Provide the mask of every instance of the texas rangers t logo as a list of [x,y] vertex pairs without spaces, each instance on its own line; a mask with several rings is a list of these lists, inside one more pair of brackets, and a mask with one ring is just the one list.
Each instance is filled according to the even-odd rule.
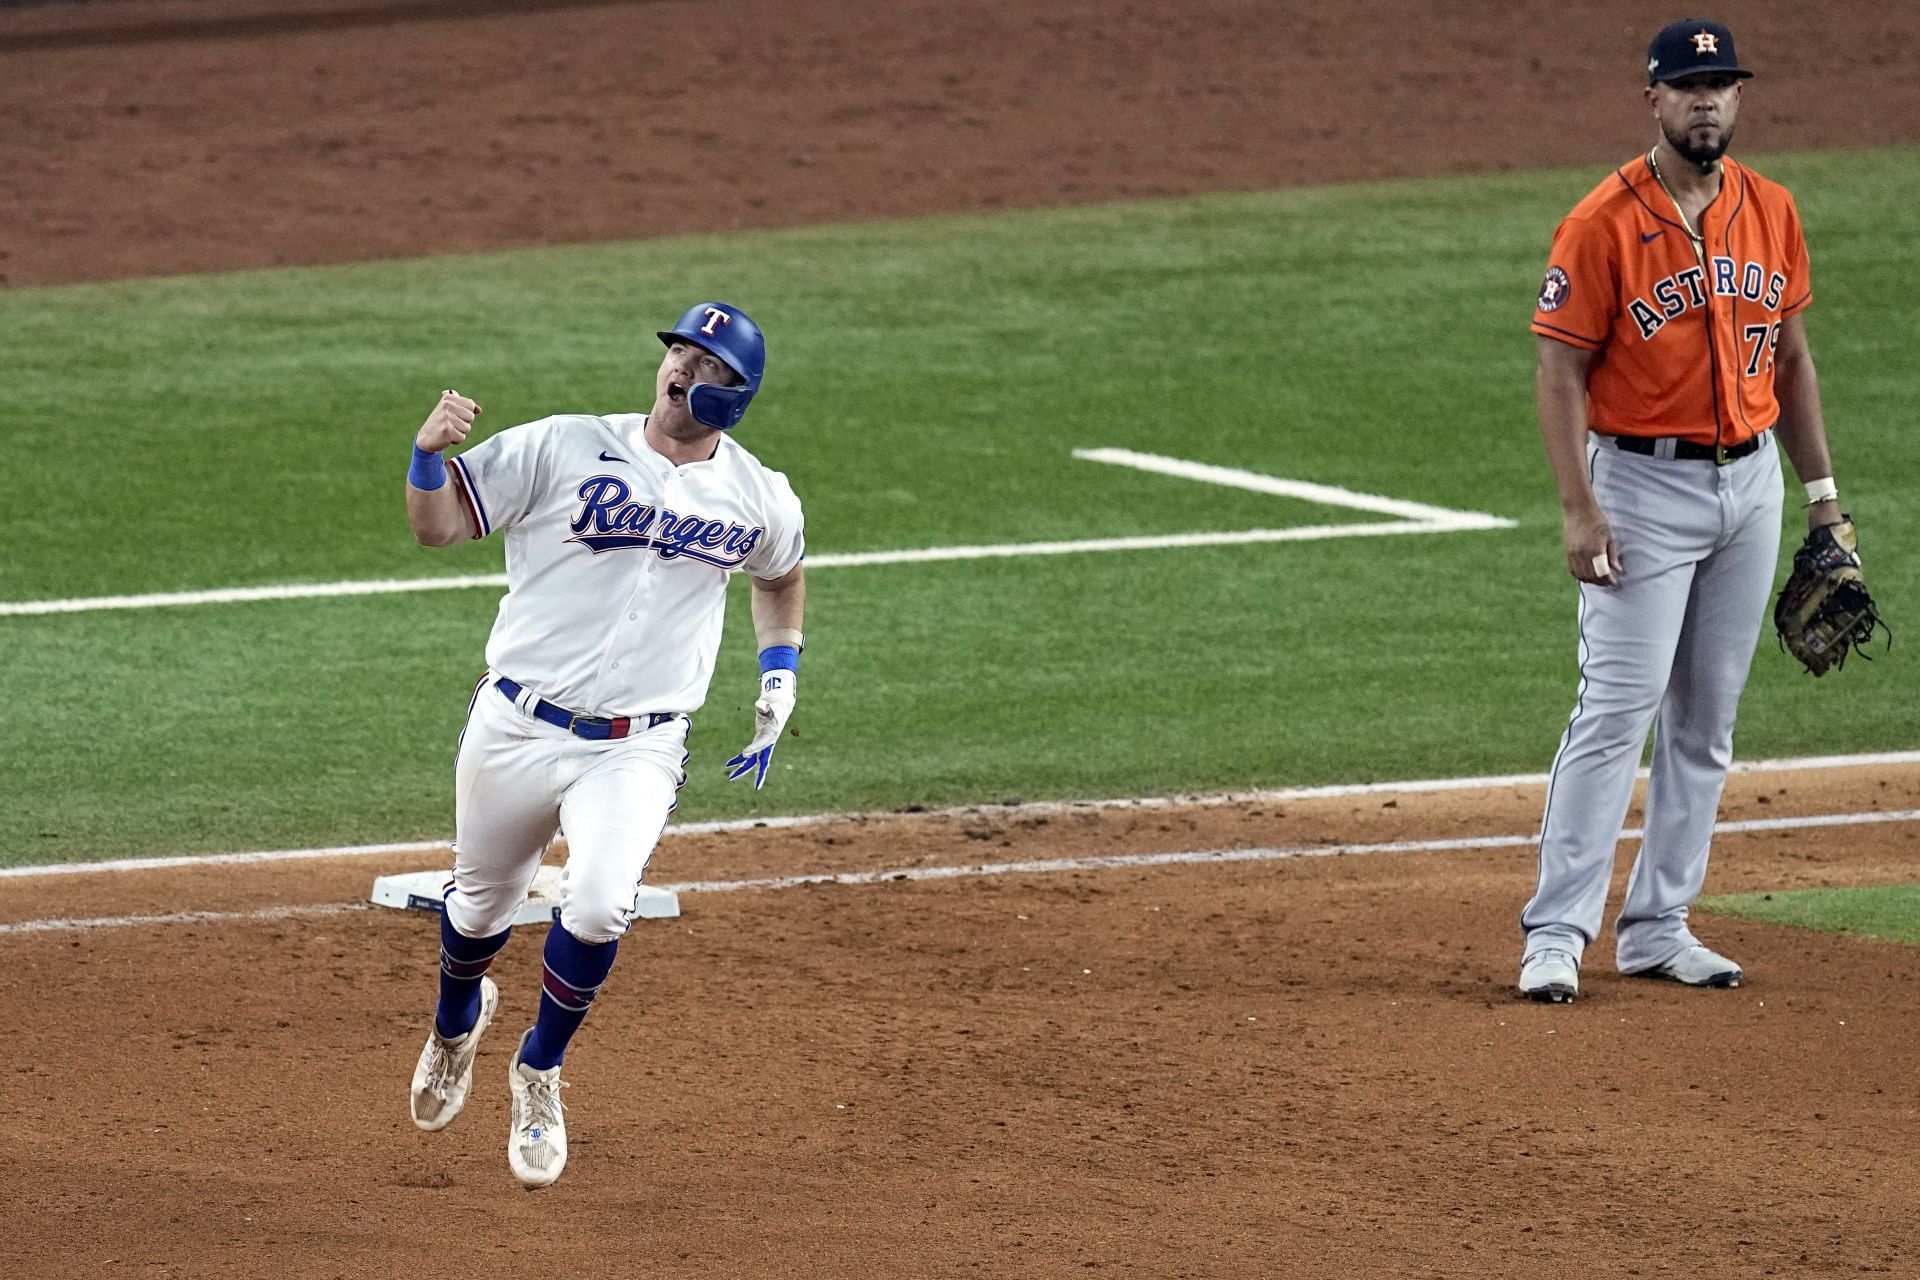
[[1697,55],[1703,56],[1717,53],[1717,36],[1703,29],[1692,37]]
[[704,310],[708,322],[699,330],[703,335],[711,336],[715,334],[715,323],[730,324],[731,316],[727,313],[717,308],[709,306]]

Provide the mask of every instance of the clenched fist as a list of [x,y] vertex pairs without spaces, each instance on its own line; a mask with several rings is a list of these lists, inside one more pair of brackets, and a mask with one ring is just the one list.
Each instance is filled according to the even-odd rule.
[[423,450],[436,453],[463,441],[472,429],[475,419],[482,412],[481,405],[451,389],[447,389],[416,435],[416,445]]

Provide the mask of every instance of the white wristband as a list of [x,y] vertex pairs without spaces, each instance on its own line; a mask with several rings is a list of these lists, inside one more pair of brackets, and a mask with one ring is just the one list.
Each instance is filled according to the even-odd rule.
[[1812,505],[1837,498],[1837,486],[1833,477],[1829,476],[1806,482],[1807,505]]

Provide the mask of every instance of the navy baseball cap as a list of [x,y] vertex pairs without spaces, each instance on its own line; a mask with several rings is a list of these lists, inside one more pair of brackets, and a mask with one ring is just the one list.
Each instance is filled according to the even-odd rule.
[[1648,84],[1652,85],[1698,74],[1724,74],[1739,78],[1750,78],[1754,73],[1739,66],[1732,35],[1725,25],[1708,20],[1689,18],[1667,25],[1653,39],[1648,50]]

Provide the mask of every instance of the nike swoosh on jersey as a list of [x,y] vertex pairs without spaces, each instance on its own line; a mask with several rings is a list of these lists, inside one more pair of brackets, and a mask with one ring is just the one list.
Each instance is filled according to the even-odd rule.
[[608,453],[602,450],[599,455],[600,461],[618,462],[627,463],[629,460]]
[[1640,240],[1642,244],[1646,244],[1666,233],[1663,228],[1650,233],[1644,233],[1640,235]]

